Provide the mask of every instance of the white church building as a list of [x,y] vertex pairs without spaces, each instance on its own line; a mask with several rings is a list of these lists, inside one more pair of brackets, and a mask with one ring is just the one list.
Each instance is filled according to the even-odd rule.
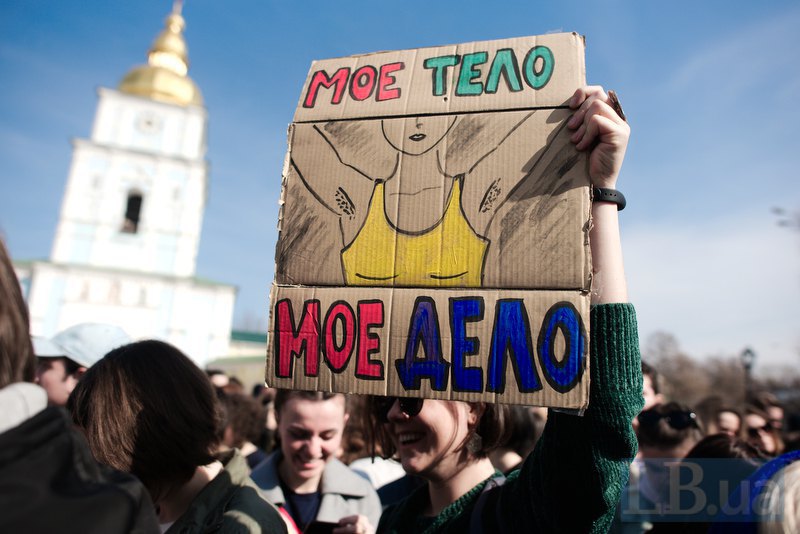
[[206,161],[207,115],[199,89],[188,75],[188,55],[183,33],[185,23],[178,9],[166,18],[166,27],[154,40],[146,64],[130,69],[116,89],[101,88],[90,138],[73,140],[73,155],[49,261],[22,262],[15,265],[29,305],[32,334],[49,337],[75,323],[100,322],[119,325],[135,339],[154,338],[172,343],[201,365],[228,354],[236,287],[201,279],[195,273],[204,210],[208,191],[208,165]]

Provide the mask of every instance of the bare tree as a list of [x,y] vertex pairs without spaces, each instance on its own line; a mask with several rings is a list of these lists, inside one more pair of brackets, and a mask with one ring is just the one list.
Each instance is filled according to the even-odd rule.
[[672,400],[692,406],[710,393],[710,378],[701,365],[681,350],[678,342],[674,335],[664,332],[656,332],[649,337],[643,351],[644,359],[656,367],[663,378],[662,385],[665,396]]
[[800,210],[796,210],[791,212],[781,207],[773,207],[771,212],[778,217],[777,225],[795,231],[800,231]]
[[[800,232],[800,210],[797,210],[790,212],[781,207],[773,207],[771,212],[779,218],[777,222],[778,226],[784,227],[796,232]],[[800,360],[800,346],[795,349]]]
[[744,405],[746,392],[745,387],[745,373],[741,362],[738,358],[730,356],[728,357],[717,356],[711,358],[704,362],[703,366],[706,373],[708,374],[710,391],[719,396],[724,400],[726,404],[740,407]]

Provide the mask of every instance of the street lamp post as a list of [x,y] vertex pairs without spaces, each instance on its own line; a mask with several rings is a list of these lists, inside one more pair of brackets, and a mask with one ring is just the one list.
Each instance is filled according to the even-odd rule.
[[749,401],[752,395],[752,377],[751,373],[756,357],[756,353],[751,348],[746,347],[740,356],[741,362],[744,370],[745,388],[745,402]]

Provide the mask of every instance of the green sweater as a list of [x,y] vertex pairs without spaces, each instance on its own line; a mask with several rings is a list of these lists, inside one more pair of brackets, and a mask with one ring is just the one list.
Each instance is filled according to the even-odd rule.
[[486,483],[482,482],[444,510],[435,518],[424,518],[423,511],[429,500],[427,484],[399,504],[388,508],[381,517],[377,533],[453,533],[464,534],[479,522],[484,533],[517,532],[521,533],[550,532],[573,534],[588,532],[607,532],[622,490],[627,482],[629,465],[636,453],[636,439],[630,422],[643,406],[641,365],[635,311],[631,304],[607,304],[593,307],[590,314],[591,328],[590,395],[589,406],[582,417],[551,410],[542,437],[519,471],[512,473],[503,485],[487,492],[480,505],[479,519],[472,516]]

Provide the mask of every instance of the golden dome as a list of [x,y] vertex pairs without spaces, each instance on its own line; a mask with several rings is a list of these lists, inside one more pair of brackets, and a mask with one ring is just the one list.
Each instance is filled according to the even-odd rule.
[[186,23],[180,13],[180,4],[176,3],[176,7],[166,19],[165,28],[155,39],[148,53],[148,64],[135,67],[127,73],[120,83],[118,89],[123,92],[179,105],[203,105],[201,92],[188,75],[188,50],[182,33]]

